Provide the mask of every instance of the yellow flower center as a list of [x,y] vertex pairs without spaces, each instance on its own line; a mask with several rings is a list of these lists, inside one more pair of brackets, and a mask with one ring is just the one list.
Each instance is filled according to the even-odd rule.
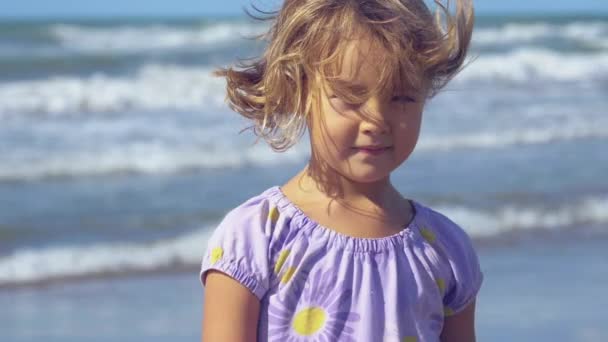
[[322,308],[318,307],[311,307],[302,310],[296,314],[292,324],[295,331],[301,335],[309,336],[315,333],[320,330],[323,326],[326,320],[326,313]]

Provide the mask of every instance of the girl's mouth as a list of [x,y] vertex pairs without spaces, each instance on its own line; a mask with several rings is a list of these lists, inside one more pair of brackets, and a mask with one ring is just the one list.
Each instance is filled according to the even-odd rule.
[[378,155],[383,153],[391,149],[393,147],[391,146],[363,146],[359,147],[355,147],[356,150],[365,154],[374,155]]

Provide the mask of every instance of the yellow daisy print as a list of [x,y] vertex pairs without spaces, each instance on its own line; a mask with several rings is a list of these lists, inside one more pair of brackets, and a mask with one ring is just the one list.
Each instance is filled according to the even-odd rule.
[[[287,249],[282,251],[281,251],[275,264],[274,271],[277,276],[279,276],[288,257],[291,251]],[[284,271],[280,281],[283,285],[290,281],[294,274],[296,270],[296,268],[292,266],[288,266]]]
[[323,308],[319,307],[309,307],[298,312],[295,316],[292,323],[293,329],[300,335],[305,336],[309,336],[314,334],[318,332],[323,326],[327,318],[327,314]]
[[445,280],[442,278],[438,278],[436,281],[436,283],[439,289],[441,295],[443,296],[445,293],[446,287]]
[[285,284],[290,281],[294,274],[296,270],[296,268],[294,267],[289,267],[284,274],[281,279],[281,283]]
[[421,234],[424,238],[426,240],[430,243],[431,243],[435,242],[436,238],[436,236],[434,232],[428,228],[427,227],[423,227],[421,230]]
[[272,342],[320,342],[333,341],[356,342],[353,325],[360,320],[360,314],[351,311],[351,305],[352,289],[342,289],[332,270],[317,269],[310,277],[293,279],[291,284],[302,290],[284,292],[284,296],[273,297],[269,304],[269,335],[267,341]]
[[268,218],[271,222],[272,226],[274,226],[278,220],[280,214],[277,208],[273,206],[268,215]]
[[278,275],[288,257],[290,253],[290,250],[283,250],[279,255],[279,256],[275,265],[274,272]]
[[224,253],[223,249],[220,247],[216,247],[211,251],[210,260],[212,265],[214,264],[223,257],[223,253]]

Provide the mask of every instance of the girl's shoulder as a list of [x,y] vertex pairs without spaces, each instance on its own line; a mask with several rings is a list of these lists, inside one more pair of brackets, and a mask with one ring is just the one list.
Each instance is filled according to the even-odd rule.
[[227,229],[234,233],[243,232],[254,229],[258,231],[261,230],[267,234],[270,234],[279,215],[277,206],[274,203],[272,193],[273,187],[262,192],[246,200],[232,209],[228,211],[217,227],[217,229]]
[[293,228],[290,209],[282,200],[278,186],[273,186],[250,198],[229,211],[227,213],[214,230],[214,235],[227,235],[231,237],[235,240],[246,240],[242,242],[261,240],[265,240],[269,243],[280,235]]
[[432,248],[426,249],[427,255],[436,263],[435,267],[438,273],[438,279],[443,279],[438,285],[443,292],[446,315],[450,315],[458,312],[465,308],[475,297],[480,290],[484,277],[477,252],[473,242],[468,232],[444,214],[421,203],[417,203],[417,223],[420,234]]
[[421,233],[426,240],[431,242],[436,240],[443,243],[447,247],[464,247],[473,248],[472,239],[465,229],[441,212],[426,205],[416,201],[416,220]]
[[270,262],[280,250],[285,238],[292,235],[296,231],[286,206],[282,203],[278,191],[278,187],[274,186],[248,199],[228,212],[215,228],[208,239],[207,248],[202,260],[201,279],[203,283],[207,272],[213,269],[223,272],[235,279],[247,287],[259,298],[263,297],[269,286],[268,281],[270,273]]

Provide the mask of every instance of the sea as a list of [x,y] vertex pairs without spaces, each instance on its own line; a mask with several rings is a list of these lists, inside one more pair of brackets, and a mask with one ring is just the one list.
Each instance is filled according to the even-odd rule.
[[[250,123],[229,109],[225,101],[225,81],[211,75],[211,71],[260,54],[265,42],[253,39],[269,26],[243,17],[194,18],[1,20],[0,25],[0,341],[200,341],[203,293],[197,274],[209,235],[228,210],[273,185],[281,185],[305,165],[310,152],[306,135],[294,148],[278,154],[245,129]],[[476,325],[478,341],[607,342],[608,334],[608,15],[562,15],[478,16],[467,65],[457,77],[426,106],[420,141],[413,155],[393,173],[392,180],[404,195],[436,208],[465,228],[477,248],[485,280],[477,301]]]

